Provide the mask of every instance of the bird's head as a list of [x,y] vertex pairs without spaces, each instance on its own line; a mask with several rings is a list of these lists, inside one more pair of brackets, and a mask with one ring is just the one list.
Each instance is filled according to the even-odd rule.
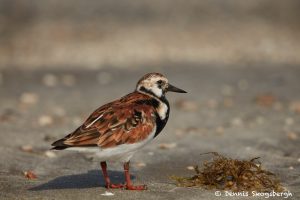
[[187,93],[187,92],[174,86],[169,83],[167,78],[161,74],[159,73],[149,73],[145,75],[138,81],[136,88],[136,91],[149,94],[153,96],[155,96],[159,98],[163,97],[168,91],[172,92],[183,93]]

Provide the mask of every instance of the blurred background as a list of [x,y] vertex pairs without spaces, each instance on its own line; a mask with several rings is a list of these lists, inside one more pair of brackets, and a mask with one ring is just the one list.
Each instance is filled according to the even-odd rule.
[[0,0],[0,68],[27,68],[31,69],[44,68],[81,68],[96,69],[105,67],[136,68],[144,66],[165,65],[169,66],[189,63],[198,66],[210,64],[214,66],[225,67],[229,65],[241,66],[263,63],[265,67],[269,66],[299,65],[300,61],[300,2],[296,0],[256,0],[246,1],[228,0],[192,1],[168,0],[163,1],[157,0],[148,1],[142,0],[126,0],[122,1],[112,0],[91,1],[69,0],[60,1],[56,0]]
[[[81,125],[91,112],[100,106],[133,91],[137,80],[145,74],[154,71],[164,73],[172,84],[186,90],[187,94],[167,94],[171,109],[169,122],[157,139],[136,154],[131,162],[135,183],[149,183],[149,191],[134,194],[124,191],[114,191],[116,199],[200,199],[216,199],[211,191],[199,189],[178,189],[168,177],[175,175],[190,176],[193,166],[202,164],[206,159],[199,154],[214,151],[229,157],[248,160],[258,156],[266,169],[278,175],[284,185],[295,194],[295,199],[300,199],[300,50],[300,0],[192,0],[188,1],[172,0],[62,0],[0,0],[0,199],[100,199],[105,190],[98,163],[91,156],[68,151],[58,152],[50,151],[51,143],[63,137]],[[117,163],[108,167],[122,180],[122,167]],[[32,171],[37,177],[36,181],[28,180]]]

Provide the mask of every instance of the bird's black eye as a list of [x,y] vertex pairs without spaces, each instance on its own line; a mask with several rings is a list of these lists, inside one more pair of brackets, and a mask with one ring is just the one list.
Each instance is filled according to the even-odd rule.
[[161,80],[157,81],[158,86],[159,85],[162,85],[163,81]]

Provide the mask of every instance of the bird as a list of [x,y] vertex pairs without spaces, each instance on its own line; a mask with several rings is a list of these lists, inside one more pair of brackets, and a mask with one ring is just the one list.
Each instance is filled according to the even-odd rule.
[[[53,150],[74,150],[84,152],[90,152],[95,153],[95,157],[99,158],[103,176],[105,181],[105,187],[113,189],[120,188],[131,190],[147,190],[147,185],[133,185],[130,178],[129,166],[131,157],[144,146],[157,137],[165,126],[168,120],[170,111],[170,106],[166,96],[166,92],[187,93],[187,92],[170,84],[165,76],[160,73],[155,72],[144,75],[137,83],[134,91],[116,100],[106,104],[95,110],[86,120],[83,124],[74,131],[62,138],[52,143]],[[107,171],[107,161],[119,161],[123,163],[125,183],[112,184]]]

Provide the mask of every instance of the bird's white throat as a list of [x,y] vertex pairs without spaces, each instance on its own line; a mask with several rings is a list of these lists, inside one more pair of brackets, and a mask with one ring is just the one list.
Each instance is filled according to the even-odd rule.
[[152,91],[155,96],[159,98],[162,97],[163,93],[162,89],[157,87],[153,87],[149,90]]
[[[138,87],[138,92],[142,93],[143,94],[149,95],[154,98],[159,102],[159,106],[156,109],[157,112],[161,120],[164,120],[167,116],[167,115],[169,108],[163,101],[158,98],[158,96],[155,96],[150,94],[143,91],[139,88]],[[162,94],[162,90],[158,88],[156,89],[161,91],[161,96]],[[151,91],[153,91],[152,89]]]
[[163,120],[167,117],[168,109],[169,109],[167,105],[161,101],[159,101],[159,105],[158,108],[156,108],[158,114],[161,120]]

